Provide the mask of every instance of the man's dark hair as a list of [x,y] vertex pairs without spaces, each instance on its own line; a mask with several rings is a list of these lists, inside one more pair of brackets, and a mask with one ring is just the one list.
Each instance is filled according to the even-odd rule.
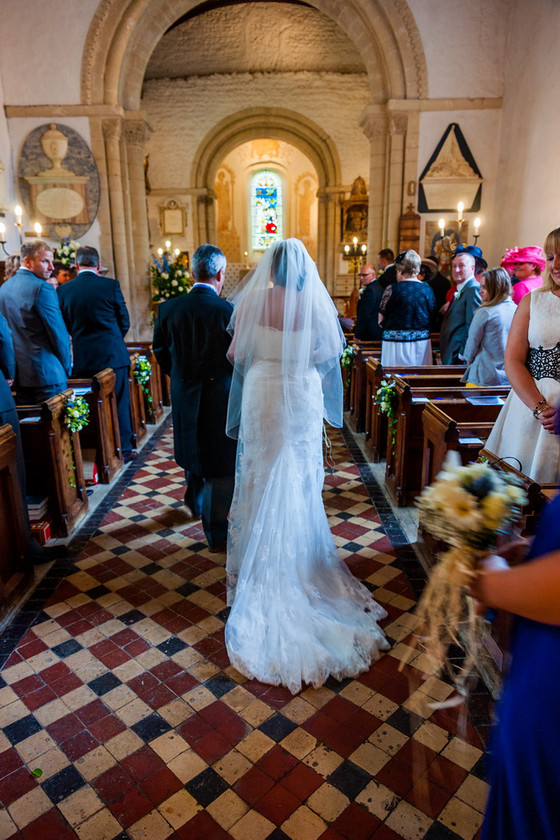
[[389,248],[384,248],[379,251],[378,256],[385,259],[390,260],[392,263],[394,260],[394,252]]
[[25,242],[21,245],[20,250],[21,262],[27,258],[35,258],[42,250],[48,251],[52,253],[52,246],[42,240],[37,239],[30,242]]
[[95,268],[100,264],[99,253],[96,248],[89,246],[80,246],[76,251],[75,260],[77,265],[81,267],[91,267]]
[[191,265],[192,274],[195,281],[204,282],[215,279],[217,275],[226,265],[226,258],[223,252],[216,246],[206,243],[198,247],[192,258]]

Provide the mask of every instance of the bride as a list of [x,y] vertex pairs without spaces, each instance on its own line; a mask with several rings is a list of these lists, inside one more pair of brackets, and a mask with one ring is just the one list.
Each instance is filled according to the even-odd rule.
[[233,336],[228,356],[235,366],[228,410],[228,435],[239,438],[234,495],[230,515],[227,560],[227,591],[231,611],[224,631],[231,664],[244,675],[266,683],[286,686],[295,695],[305,682],[319,688],[330,675],[340,679],[361,673],[390,646],[376,621],[388,615],[339,558],[322,503],[324,475],[322,448],[323,418],[333,426],[342,427],[342,385],[339,362],[344,343],[335,308],[304,245],[294,238],[272,244],[243,289],[233,298],[234,312],[230,326]]

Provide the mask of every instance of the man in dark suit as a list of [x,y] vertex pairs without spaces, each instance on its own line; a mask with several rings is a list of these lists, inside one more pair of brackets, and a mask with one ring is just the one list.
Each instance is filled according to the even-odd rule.
[[457,286],[454,297],[444,316],[440,331],[440,347],[442,364],[460,364],[465,362],[462,356],[466,343],[469,327],[475,312],[481,303],[480,286],[475,277],[475,257],[465,250],[455,252],[452,262],[452,277]]
[[65,390],[71,369],[70,341],[61,313],[56,290],[47,282],[53,271],[53,254],[49,245],[40,239],[21,245],[21,266],[13,276],[8,278],[0,288],[0,311],[6,319],[11,330],[16,359],[15,387],[18,403],[35,405]]
[[385,289],[376,279],[376,274],[372,265],[363,265],[359,275],[362,287],[357,306],[357,314],[354,332],[356,338],[363,341],[370,341],[381,340],[383,331],[378,322],[379,306]]
[[186,483],[185,502],[193,516],[201,516],[205,535],[212,551],[224,550],[227,536],[227,518],[233,493],[235,466],[236,442],[227,436],[225,430],[228,399],[232,375],[232,367],[226,356],[231,339],[227,327],[233,310],[230,303],[220,298],[225,275],[226,259],[221,250],[209,243],[198,247],[192,259],[191,270],[195,282],[189,294],[166,301],[160,305],[155,326],[153,345],[155,355],[163,371],[170,376],[175,456],[175,460],[185,471]]
[[76,251],[77,277],[59,287],[58,294],[63,317],[71,336],[74,356],[73,375],[79,377],[89,377],[107,367],[113,368],[115,375],[115,393],[123,459],[128,462],[133,456],[129,393],[129,376],[130,358],[124,339],[130,325],[129,314],[118,281],[99,274],[100,261],[98,251],[90,246],[81,246]]

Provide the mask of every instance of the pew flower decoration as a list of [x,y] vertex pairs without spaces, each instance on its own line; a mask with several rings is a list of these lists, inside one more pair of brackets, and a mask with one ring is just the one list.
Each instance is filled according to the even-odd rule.
[[149,388],[149,383],[152,371],[152,367],[146,356],[141,355],[137,357],[134,372],[135,381],[140,385],[149,403],[152,404],[152,397]]
[[396,438],[396,425],[397,421],[396,414],[397,397],[396,390],[396,381],[383,379],[374,397],[374,401],[379,407],[381,413],[386,414],[388,420],[388,424],[391,431],[391,436],[392,446],[394,446]]
[[[434,568],[416,609],[416,615],[419,620],[419,644],[430,661],[430,670],[438,672],[445,668],[449,676],[453,678],[457,694],[454,699],[442,705],[461,703],[466,693],[466,681],[479,657],[485,626],[484,619],[476,614],[475,603],[468,593],[468,586],[476,574],[479,563],[495,544],[497,535],[518,518],[527,499],[523,491],[511,477],[493,470],[487,463],[477,463],[461,466],[457,452],[449,452],[442,470],[433,483],[422,492],[416,503],[424,530],[447,543],[451,547],[442,554]],[[459,671],[453,668],[447,656],[449,645],[453,643],[462,648],[467,655]]]
[[54,257],[55,261],[67,266],[74,266],[76,250],[79,246],[78,242],[71,240],[68,238],[62,240],[59,246],[55,250]]
[[351,373],[354,356],[355,356],[357,351],[355,347],[351,345],[347,345],[343,351],[340,360],[341,367],[343,372],[344,385],[347,389],[350,384]]
[[72,396],[67,398],[64,414],[64,421],[71,433],[80,432],[89,422],[89,406],[86,400],[83,396],[73,394]]
[[181,253],[175,255],[167,251],[157,258],[154,257],[150,271],[153,290],[153,302],[161,302],[185,293],[189,291],[192,285],[191,275],[188,265],[188,255]]

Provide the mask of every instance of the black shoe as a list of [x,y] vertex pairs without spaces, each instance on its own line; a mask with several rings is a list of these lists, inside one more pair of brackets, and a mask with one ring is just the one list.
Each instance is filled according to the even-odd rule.
[[67,546],[63,544],[55,546],[42,546],[32,540],[30,544],[29,556],[34,565],[39,565],[53,561],[67,555],[68,551]]
[[225,542],[221,544],[216,546],[209,546],[209,552],[213,554],[219,554],[226,553],[227,549],[227,542]]

